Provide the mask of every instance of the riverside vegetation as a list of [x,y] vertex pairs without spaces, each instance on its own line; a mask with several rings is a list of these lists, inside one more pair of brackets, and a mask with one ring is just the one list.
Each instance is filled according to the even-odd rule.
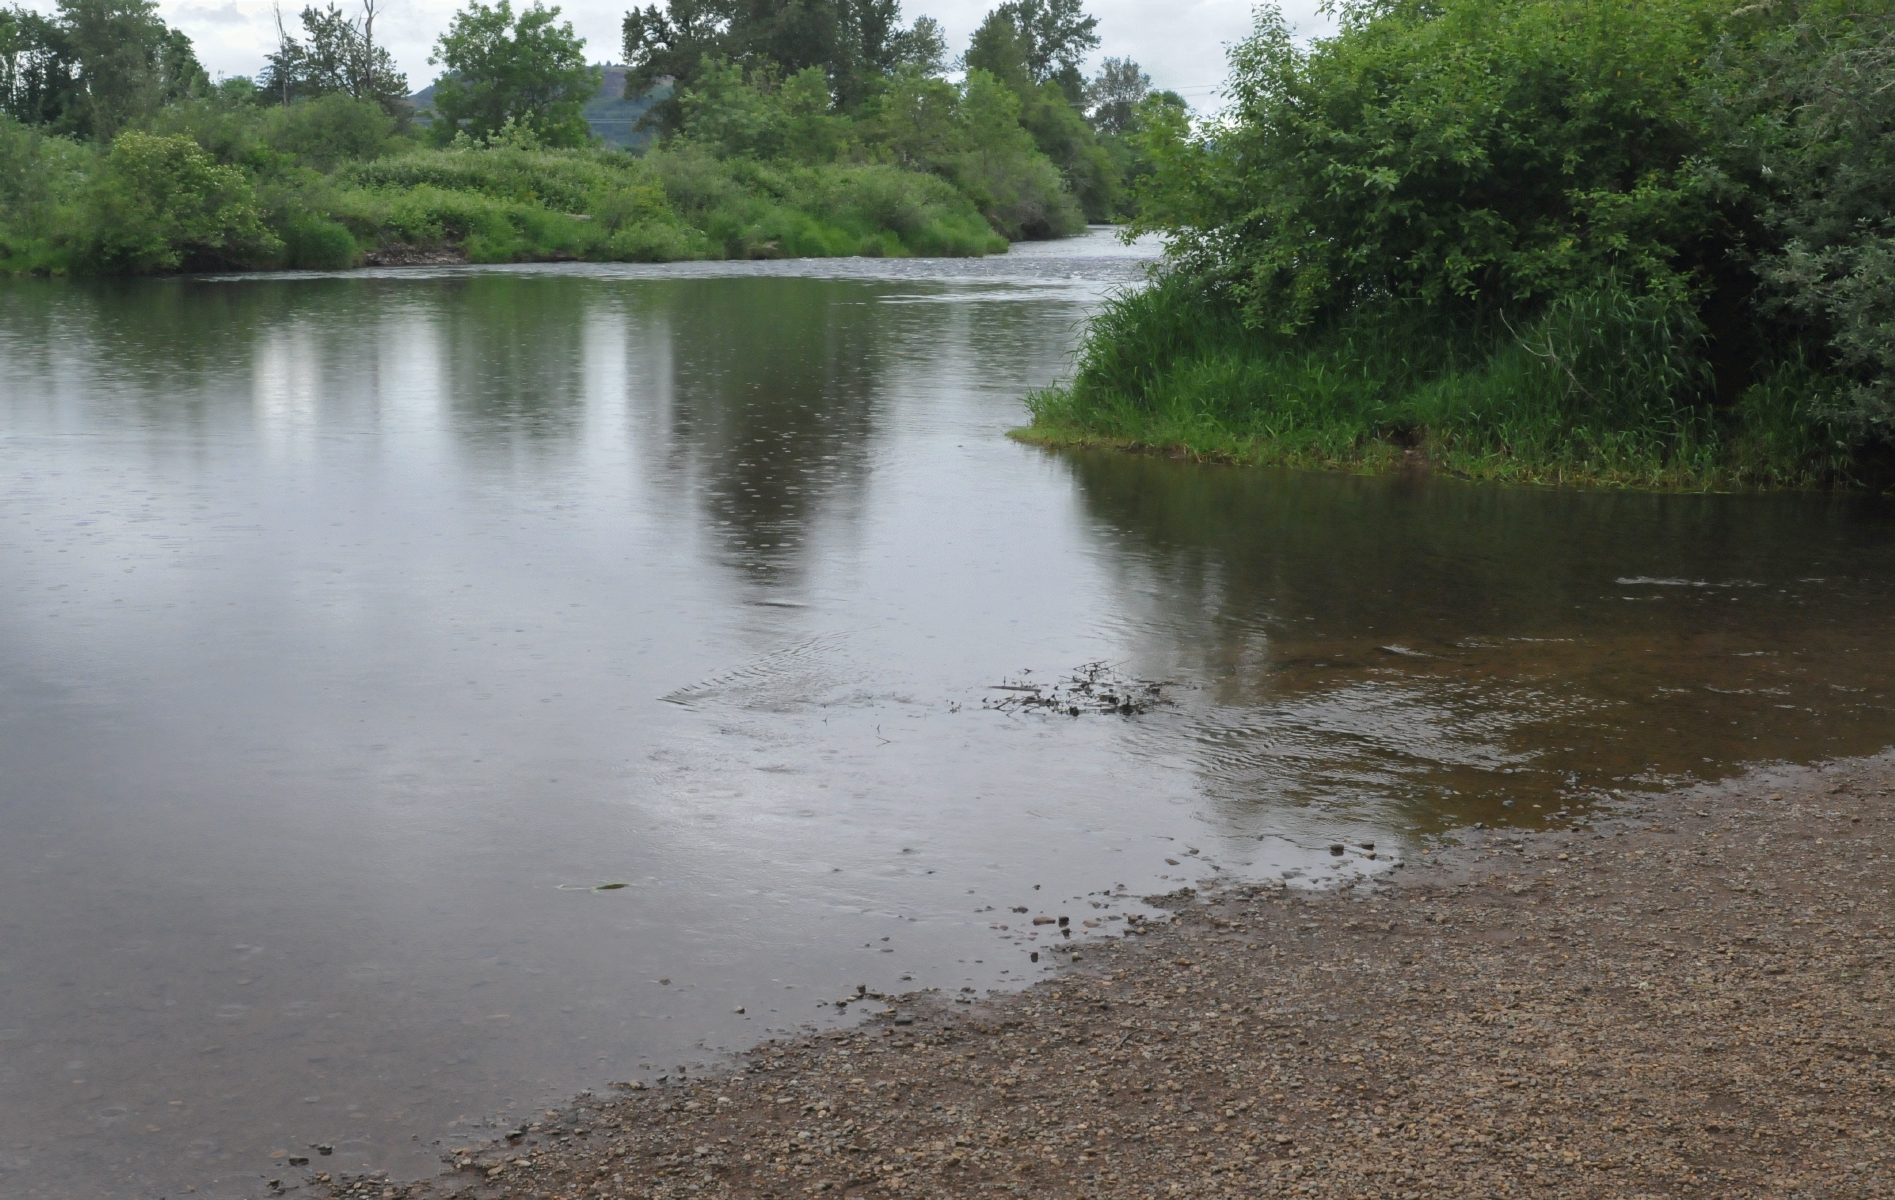
[[[165,26],[148,0],[62,0],[56,15],[0,8],[0,271],[89,274],[280,268],[336,269],[370,261],[674,260],[731,257],[990,254],[1016,239],[1062,236],[1126,212],[1123,178],[1142,169],[1129,140],[1150,81],[1130,61],[1109,59],[1093,81],[1079,75],[1078,59],[1100,41],[1078,0],[1013,0],[990,13],[963,58],[964,79],[950,82],[940,26],[924,17],[904,27],[896,0],[851,0],[810,9],[787,0],[687,2],[627,14],[624,37],[630,85],[649,98],[657,142],[643,154],[605,147],[589,134],[582,111],[601,80],[559,9],[470,2],[440,38],[431,61],[445,68],[427,111],[413,112],[406,81],[374,37],[375,0],[357,18],[333,6],[303,10],[301,37],[286,34],[257,76],[210,83],[184,34]],[[1168,95],[1151,112],[1183,107]]]
[[1473,478],[1689,487],[1886,485],[1895,474],[1895,166],[1895,13],[1887,3],[1701,0],[1343,0],[1334,36],[1300,44],[1273,10],[1232,53],[1227,110],[1195,125],[1180,111],[1146,107],[1136,139],[1152,170],[1138,183],[1134,231],[1164,234],[1170,249],[1156,286],[1119,297],[1090,326],[1072,383],[1031,397],[1029,440],[1140,446],[1229,461],[1373,469],[1419,460]]

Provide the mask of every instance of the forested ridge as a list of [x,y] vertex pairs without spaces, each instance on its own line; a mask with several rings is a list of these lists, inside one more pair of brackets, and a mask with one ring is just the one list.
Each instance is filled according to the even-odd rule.
[[1183,110],[1127,59],[1111,59],[1089,80],[1079,64],[1101,42],[1079,0],[1011,0],[990,12],[964,53],[951,58],[939,24],[923,16],[907,24],[896,0],[677,0],[627,13],[624,24],[626,95],[638,98],[651,141],[634,151],[606,145],[589,132],[584,109],[599,94],[600,72],[558,7],[470,0],[436,41],[429,63],[441,70],[422,109],[376,33],[377,1],[304,8],[254,75],[211,82],[184,34],[165,25],[150,0],[62,0],[55,15],[0,7],[0,271],[96,274],[279,268],[333,269],[369,262],[683,259],[830,255],[977,255],[1003,250],[1011,239],[1057,237],[1131,214],[1128,180],[1147,168],[1135,152],[1138,112]]
[[1262,10],[1252,36],[1232,49],[1228,107],[1208,121],[1147,104],[1134,142],[1152,170],[1138,185],[1133,231],[1165,234],[1170,250],[1157,286],[1118,298],[1091,326],[1073,384],[1034,397],[1032,438],[1153,446],[1216,459],[1370,469],[1407,462],[1488,478],[1684,486],[1887,486],[1895,429],[1895,6],[1824,0],[1349,0],[1333,36],[1298,42],[1277,12]]

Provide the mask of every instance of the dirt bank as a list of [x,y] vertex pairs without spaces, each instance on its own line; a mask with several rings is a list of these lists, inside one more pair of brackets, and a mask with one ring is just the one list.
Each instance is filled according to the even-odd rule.
[[1891,957],[1895,756],[1812,770],[1782,770],[1649,802],[1580,828],[1537,834],[1482,832],[1392,884],[1328,895],[1262,890],[1172,900],[1176,921],[1085,952],[1070,973],[1019,994],[969,1006],[923,995],[854,1030],[764,1045],[720,1077],[587,1099],[492,1143],[452,1145],[451,1173],[423,1184],[317,1179],[335,1195],[396,1198],[925,1196],[1862,1197],[1895,1195],[1895,963]]

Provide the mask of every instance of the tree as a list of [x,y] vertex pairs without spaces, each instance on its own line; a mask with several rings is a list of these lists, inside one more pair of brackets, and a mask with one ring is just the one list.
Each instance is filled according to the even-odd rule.
[[586,64],[583,43],[569,22],[555,25],[560,7],[544,8],[538,0],[515,17],[509,0],[491,6],[473,0],[456,15],[428,61],[447,67],[447,74],[436,83],[433,134],[442,143],[451,142],[460,131],[480,140],[490,139],[510,124],[548,146],[583,146],[589,135],[582,105],[598,91],[601,73]]
[[1136,62],[1128,58],[1105,58],[1099,71],[1087,88],[1086,99],[1091,108],[1090,117],[1093,127],[1103,133],[1124,134],[1132,127],[1138,107],[1151,91],[1151,77],[1142,71]]
[[280,248],[280,243],[263,225],[251,184],[240,169],[220,164],[187,136],[162,137],[135,131],[119,135],[86,197],[87,225],[97,239],[89,252],[105,269],[135,273],[228,266]]
[[279,33],[279,50],[268,56],[260,84],[262,96],[283,103],[337,93],[380,105],[397,118],[407,113],[408,82],[386,49],[373,44],[374,0],[365,0],[363,18],[347,16],[332,2],[325,10],[307,6],[301,13],[305,42]]
[[[1087,51],[1101,44],[1096,31],[1097,19],[1081,11],[1081,0],[1010,0],[988,13],[969,50],[967,66],[988,70],[1005,81],[1013,70],[1022,70],[1035,84],[1057,82],[1075,106],[1083,101],[1084,82],[1079,63]],[[985,60],[991,54],[993,63],[1007,69],[1003,74]],[[1011,26],[1010,34],[1002,27]]]
[[[786,78],[815,66],[824,70],[838,108],[852,112],[881,87],[880,81],[906,62],[937,72],[946,48],[938,24],[924,16],[909,30],[902,29],[899,0],[667,0],[662,9],[655,5],[626,13],[623,25],[628,93],[642,93],[667,80],[679,91],[692,87],[706,62],[733,62],[747,69],[772,65]],[[668,132],[675,132],[683,115],[674,98],[654,106],[652,119]]]
[[1718,143],[1732,149],[1719,182],[1724,193],[1751,197],[1768,240],[1755,255],[1765,313],[1782,327],[1769,341],[1784,345],[1800,334],[1845,386],[1823,413],[1857,441],[1895,447],[1895,216],[1895,91],[1895,13],[1811,5],[1765,39],[1758,55],[1730,76],[1741,82],[1718,109],[1730,126],[1718,130]]
[[79,81],[79,66],[66,30],[57,22],[27,8],[0,9],[0,110],[25,125],[54,125],[69,111],[77,111],[83,94]]
[[1675,299],[1713,284],[1729,262],[1729,217],[1707,192],[1695,159],[1710,146],[1704,105],[1722,0],[1438,0],[1345,6],[1339,33],[1304,47],[1277,13],[1261,8],[1253,35],[1232,50],[1231,104],[1219,118],[1198,128],[1150,107],[1144,144],[1157,170],[1140,194],[1140,228],[1167,232],[1177,261],[1215,281],[1252,326],[1291,333],[1371,305],[1400,301],[1449,323],[1536,317],[1553,298],[1604,286]]
[[26,123],[51,125],[60,132],[107,138],[161,106],[203,89],[209,83],[187,36],[164,25],[151,0],[60,0],[57,17],[48,18],[17,8],[0,13],[0,102],[8,114]]
[[901,65],[914,67],[922,76],[938,76],[946,70],[947,46],[945,34],[939,22],[925,15],[917,18],[910,29],[897,36],[896,55]]
[[967,70],[984,72],[1014,92],[1019,99],[1018,119],[1040,150],[1059,170],[1089,220],[1110,220],[1118,208],[1122,170],[1103,147],[1076,106],[1084,102],[1085,85],[1078,68],[1079,55],[1099,41],[1093,30],[1097,21],[1079,10],[1077,0],[1014,0],[989,12],[972,38],[962,62]]
[[973,34],[961,64],[966,71],[984,71],[1023,97],[1033,90],[1039,81],[1034,78],[1028,64],[1031,49],[1027,37],[1011,14],[997,9],[989,12]]

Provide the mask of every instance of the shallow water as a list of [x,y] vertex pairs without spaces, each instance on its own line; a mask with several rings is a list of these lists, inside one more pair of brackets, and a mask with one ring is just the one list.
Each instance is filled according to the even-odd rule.
[[[0,1084],[0,1196],[251,1195],[316,1142],[337,1147],[325,1168],[424,1172],[455,1139],[584,1087],[675,1072],[778,1029],[842,1017],[831,1001],[869,989],[1003,987],[1051,967],[1058,936],[1010,910],[1073,915],[1077,942],[1111,932],[1117,899],[1220,877],[1288,874],[1300,884],[1382,870],[1457,823],[1564,820],[1604,793],[1728,775],[1750,762],[1872,752],[1890,743],[1892,511],[1876,500],[1587,494],[1195,467],[1152,457],[1045,453],[1004,439],[1026,391],[1063,373],[1083,313],[1142,263],[1098,237],[981,261],[467,269],[301,277],[0,286]],[[997,711],[1017,690],[1103,660],[1121,677],[1164,682],[1160,705],[1134,716]]]

